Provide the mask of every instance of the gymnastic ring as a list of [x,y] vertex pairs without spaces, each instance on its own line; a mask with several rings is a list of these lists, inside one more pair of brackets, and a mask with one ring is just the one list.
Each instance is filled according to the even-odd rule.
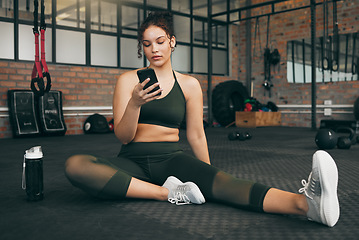
[[329,63],[329,59],[326,57],[325,56],[322,60],[322,69],[325,70],[329,70],[330,68]]
[[333,60],[331,65],[333,65],[331,67],[332,71],[337,72],[339,67],[337,60]]

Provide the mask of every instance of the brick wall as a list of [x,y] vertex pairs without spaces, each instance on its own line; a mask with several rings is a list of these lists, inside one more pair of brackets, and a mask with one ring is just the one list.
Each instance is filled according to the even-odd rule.
[[[270,16],[269,47],[277,48],[281,55],[280,67],[279,71],[272,72],[272,81],[274,85],[272,89],[272,96],[268,97],[268,91],[264,97],[264,89],[262,86],[264,79],[264,68],[263,57],[257,58],[253,55],[252,70],[252,77],[254,88],[254,97],[263,103],[270,101],[274,102],[281,107],[282,113],[282,125],[307,127],[311,127],[311,118],[310,107],[301,108],[285,107],[288,105],[311,105],[311,83],[301,84],[291,84],[287,82],[287,71],[286,67],[287,55],[287,42],[293,40],[310,39],[311,35],[310,20],[311,15],[310,8],[303,9]],[[317,104],[322,105],[324,100],[331,99],[333,104],[346,105],[352,106],[357,97],[359,97],[359,81],[350,81],[346,82],[317,83]],[[359,31],[359,0],[353,0],[349,1],[337,1],[338,8],[337,15],[339,30],[339,34],[351,33]],[[241,71],[239,75],[239,80],[245,82],[246,74],[245,56],[246,36],[245,23],[239,25],[240,40],[239,38],[240,50],[239,55]],[[331,116],[324,116],[322,108],[318,109],[317,116],[317,127],[321,119],[341,119],[354,120],[353,107],[346,107],[346,109],[336,109],[336,113]],[[277,11],[306,6],[310,4],[309,0],[298,0],[280,3],[275,5]],[[317,37],[323,36],[323,5],[317,5],[316,10],[316,33]],[[262,50],[266,47],[267,23],[267,17],[263,17],[259,19],[261,44]],[[261,9],[253,9],[252,16],[272,12],[269,6]],[[333,32],[332,25],[332,3],[329,4],[329,34]],[[256,19],[251,19],[252,33],[252,42],[254,45],[255,27]],[[252,4],[263,2],[265,0],[252,0]],[[256,44],[256,52],[260,47]],[[258,44],[258,35],[256,40]]]
[[[112,117],[112,97],[115,84],[118,76],[127,69],[120,69],[96,67],[73,66],[48,63],[49,71],[51,75],[52,85],[52,90],[57,90],[62,91],[63,97],[64,119],[68,129],[66,134],[83,134],[83,124],[87,117],[95,112],[106,116],[109,121]],[[7,110],[7,91],[11,89],[26,89],[30,90],[31,75],[33,66],[33,62],[19,62],[0,60],[0,138],[7,138],[12,136]],[[199,80],[203,89],[204,106],[207,106],[207,97],[208,83],[206,75],[192,75]],[[232,79],[232,77],[216,76],[213,80],[213,87],[220,82]],[[205,111],[205,117],[208,115]]]
[[[264,78],[263,58],[253,58],[252,64],[253,96],[263,103],[271,100],[281,107],[282,113],[282,125],[289,126],[311,127],[311,114],[310,110],[311,98],[311,84],[288,84],[286,77],[286,53],[287,41],[305,38],[310,38],[310,8],[299,10],[271,16],[269,37],[274,47],[278,49],[281,55],[280,70],[272,73],[274,86],[271,99],[264,92],[262,85]],[[55,64],[48,64],[52,79],[53,85],[52,89],[63,91],[63,104],[66,122],[68,129],[67,134],[83,134],[82,126],[87,116],[96,112],[105,115],[108,119],[112,118],[112,112],[110,108],[112,104],[112,94],[116,79],[126,69],[75,66]],[[19,62],[0,60],[0,111],[0,138],[12,137],[6,110],[7,104],[7,97],[6,93],[8,89],[29,89],[33,62]],[[246,35],[245,22],[230,27],[230,43],[231,55],[230,76],[212,76],[212,89],[220,82],[234,79],[246,83]],[[359,94],[359,81],[347,82],[317,83],[317,104],[323,104],[324,100],[331,99],[336,104],[352,105]],[[338,8],[339,33],[350,33],[359,31],[359,0],[351,0],[349,1],[338,1]],[[276,10],[281,10],[308,5],[310,1],[300,0],[276,4]],[[204,107],[208,105],[207,100],[208,80],[206,75],[192,75],[199,80],[203,89]],[[352,107],[341,112],[338,108],[330,118],[339,119],[353,119]],[[317,7],[317,36],[321,36],[323,29],[322,5]],[[262,50],[265,46],[266,26],[267,17],[260,18]],[[262,14],[270,12],[270,5],[266,8],[253,10],[252,15]],[[317,121],[326,118],[323,114],[323,108],[318,108]],[[255,19],[252,19],[252,43],[254,43]],[[80,109],[87,106],[100,107],[96,110]],[[304,108],[286,107],[291,105],[305,105]],[[254,4],[265,0],[252,0]],[[205,107],[205,118],[207,114]]]

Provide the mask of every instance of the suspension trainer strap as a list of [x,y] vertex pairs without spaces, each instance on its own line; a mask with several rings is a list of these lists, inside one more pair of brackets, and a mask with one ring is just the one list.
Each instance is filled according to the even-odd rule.
[[323,51],[322,68],[323,70],[327,70],[331,69],[329,56],[331,53],[330,49],[329,48],[328,23],[328,0],[324,0],[323,3],[323,26]]
[[337,10],[337,1],[335,0],[333,2],[333,43],[333,51],[332,63],[331,65],[332,71],[338,71],[339,67],[339,36],[338,29]]
[[[271,54],[269,46],[269,41],[270,23],[270,15],[268,15],[267,25],[266,42],[266,47],[264,51],[264,75],[265,79],[263,84],[261,85],[263,86],[265,91],[268,91],[269,95],[270,98],[271,96],[271,89],[273,86],[272,82],[271,81],[271,70],[270,66],[271,64],[270,57],[271,59]],[[264,91],[264,96],[266,95]]]
[[45,52],[45,33],[46,29],[45,18],[45,9],[44,0],[41,0],[41,18],[40,23],[41,41],[41,63],[43,67],[44,71],[43,73],[43,77],[46,77],[47,81],[45,92],[49,92],[51,88],[51,78],[48,69],[46,61]]
[[[44,18],[44,2],[45,1],[41,0],[41,61],[40,63],[39,50],[39,41],[38,18],[38,0],[34,0],[34,26],[33,31],[35,38],[35,61],[32,73],[31,89],[35,94],[39,96],[43,96],[45,92],[50,91],[51,87],[51,80],[50,75],[48,72],[47,65],[45,59],[45,31],[46,27]],[[46,77],[46,87],[44,81],[44,77]],[[44,74],[42,71],[44,68]]]

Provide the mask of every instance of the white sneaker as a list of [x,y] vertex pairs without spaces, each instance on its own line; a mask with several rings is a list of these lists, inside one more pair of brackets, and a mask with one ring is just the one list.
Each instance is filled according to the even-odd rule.
[[169,202],[178,205],[190,204],[192,203],[197,204],[201,204],[205,203],[205,199],[197,185],[195,183],[191,182],[182,183],[180,180],[173,176],[170,176],[162,186],[168,189],[169,190],[168,199]]
[[337,167],[332,157],[325,151],[320,150],[315,152],[313,156],[312,171],[309,176],[308,181],[302,180],[303,188],[299,189],[300,193],[305,193],[309,209],[307,213],[308,219],[314,221],[333,227],[337,223],[340,214],[339,203],[337,195],[338,173]]

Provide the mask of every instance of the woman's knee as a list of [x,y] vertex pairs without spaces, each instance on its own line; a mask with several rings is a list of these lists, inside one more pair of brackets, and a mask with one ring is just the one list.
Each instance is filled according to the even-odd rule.
[[88,155],[73,155],[66,160],[65,165],[65,175],[70,179],[75,179],[80,177],[87,172],[85,170],[86,168],[86,164],[87,164],[95,160],[96,159],[92,156]]

